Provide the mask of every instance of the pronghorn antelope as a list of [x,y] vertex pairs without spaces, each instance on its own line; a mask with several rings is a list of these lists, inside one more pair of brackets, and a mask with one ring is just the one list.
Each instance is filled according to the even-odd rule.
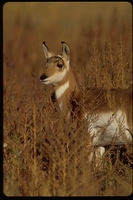
[[[44,41],[42,44],[44,53],[46,58],[46,67],[45,72],[41,75],[40,80],[45,85],[52,84],[54,88],[55,96],[59,106],[61,112],[68,118],[70,117],[72,112],[73,113],[78,110],[77,114],[82,121],[83,117],[88,123],[88,132],[92,138],[93,145],[95,150],[95,155],[102,156],[105,151],[105,146],[113,143],[115,145],[130,143],[132,143],[132,112],[131,114],[132,108],[132,88],[121,90],[123,89],[111,90],[110,93],[110,98],[114,99],[113,100],[112,106],[109,102],[107,96],[107,91],[103,90],[91,90],[91,94],[89,98],[85,102],[84,109],[81,109],[80,103],[82,100],[82,93],[80,90],[70,65],[70,47],[64,42],[62,42],[62,51],[61,55],[55,55],[46,45]],[[101,102],[95,110],[91,109],[91,102],[98,97],[100,96]],[[94,153],[91,152],[90,159],[92,159]],[[98,119],[94,119],[96,115]]]

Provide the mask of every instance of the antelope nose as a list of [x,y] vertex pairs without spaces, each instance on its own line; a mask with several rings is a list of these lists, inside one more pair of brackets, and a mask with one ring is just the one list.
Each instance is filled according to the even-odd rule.
[[43,73],[40,77],[40,81],[42,81],[46,79],[48,77],[44,74]]

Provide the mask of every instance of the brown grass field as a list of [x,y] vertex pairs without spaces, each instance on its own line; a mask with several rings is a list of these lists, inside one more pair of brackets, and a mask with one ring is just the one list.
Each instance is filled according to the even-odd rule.
[[75,129],[75,122],[69,125],[63,121],[59,111],[57,105],[52,103],[50,96],[53,91],[52,86],[46,86],[40,83],[39,79],[44,70],[45,62],[44,54],[42,48],[42,42],[45,41],[50,49],[58,55],[61,51],[61,41],[67,42],[71,48],[71,64],[83,93],[93,87],[103,89],[121,88],[123,89],[132,87],[132,6],[129,2],[105,3],[84,3],[63,3],[52,2],[46,3],[28,3],[6,3],[3,7],[3,114],[4,112],[3,129],[3,193],[7,196],[128,196],[132,194],[132,178],[133,158],[131,146],[109,147],[103,157],[103,167],[96,167],[88,162],[88,155],[91,148],[89,135],[86,130],[86,123],[81,124],[79,129]]

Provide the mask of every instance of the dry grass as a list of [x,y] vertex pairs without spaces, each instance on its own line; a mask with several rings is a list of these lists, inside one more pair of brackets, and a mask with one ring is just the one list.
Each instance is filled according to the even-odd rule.
[[3,165],[4,181],[3,190],[5,195],[10,196],[129,196],[132,192],[132,149],[130,146],[114,147],[109,147],[103,158],[103,167],[99,168],[88,163],[88,151],[91,151],[90,139],[87,130],[86,122],[83,122],[77,130],[76,127],[76,121],[70,124],[62,118],[56,104],[52,103],[50,96],[53,90],[51,86],[46,87],[40,83],[39,78],[43,71],[44,61],[41,43],[45,40],[50,48],[55,52],[59,53],[61,46],[60,41],[64,40],[70,45],[72,52],[72,66],[81,88],[84,93],[84,99],[88,94],[91,87],[107,89],[116,88],[127,88],[132,86],[132,44],[131,5],[128,3],[8,3],[3,6],[4,27],[3,72],[3,98],[4,104]]

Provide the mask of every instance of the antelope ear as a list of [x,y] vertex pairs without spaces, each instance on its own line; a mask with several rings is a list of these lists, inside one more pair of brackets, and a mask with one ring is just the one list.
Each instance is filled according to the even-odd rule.
[[70,48],[66,43],[62,41],[61,44],[62,42],[62,58],[63,56],[66,60],[70,60]]
[[44,41],[42,44],[42,45],[45,56],[47,59],[51,58],[51,57],[56,55],[51,51],[49,50]]

